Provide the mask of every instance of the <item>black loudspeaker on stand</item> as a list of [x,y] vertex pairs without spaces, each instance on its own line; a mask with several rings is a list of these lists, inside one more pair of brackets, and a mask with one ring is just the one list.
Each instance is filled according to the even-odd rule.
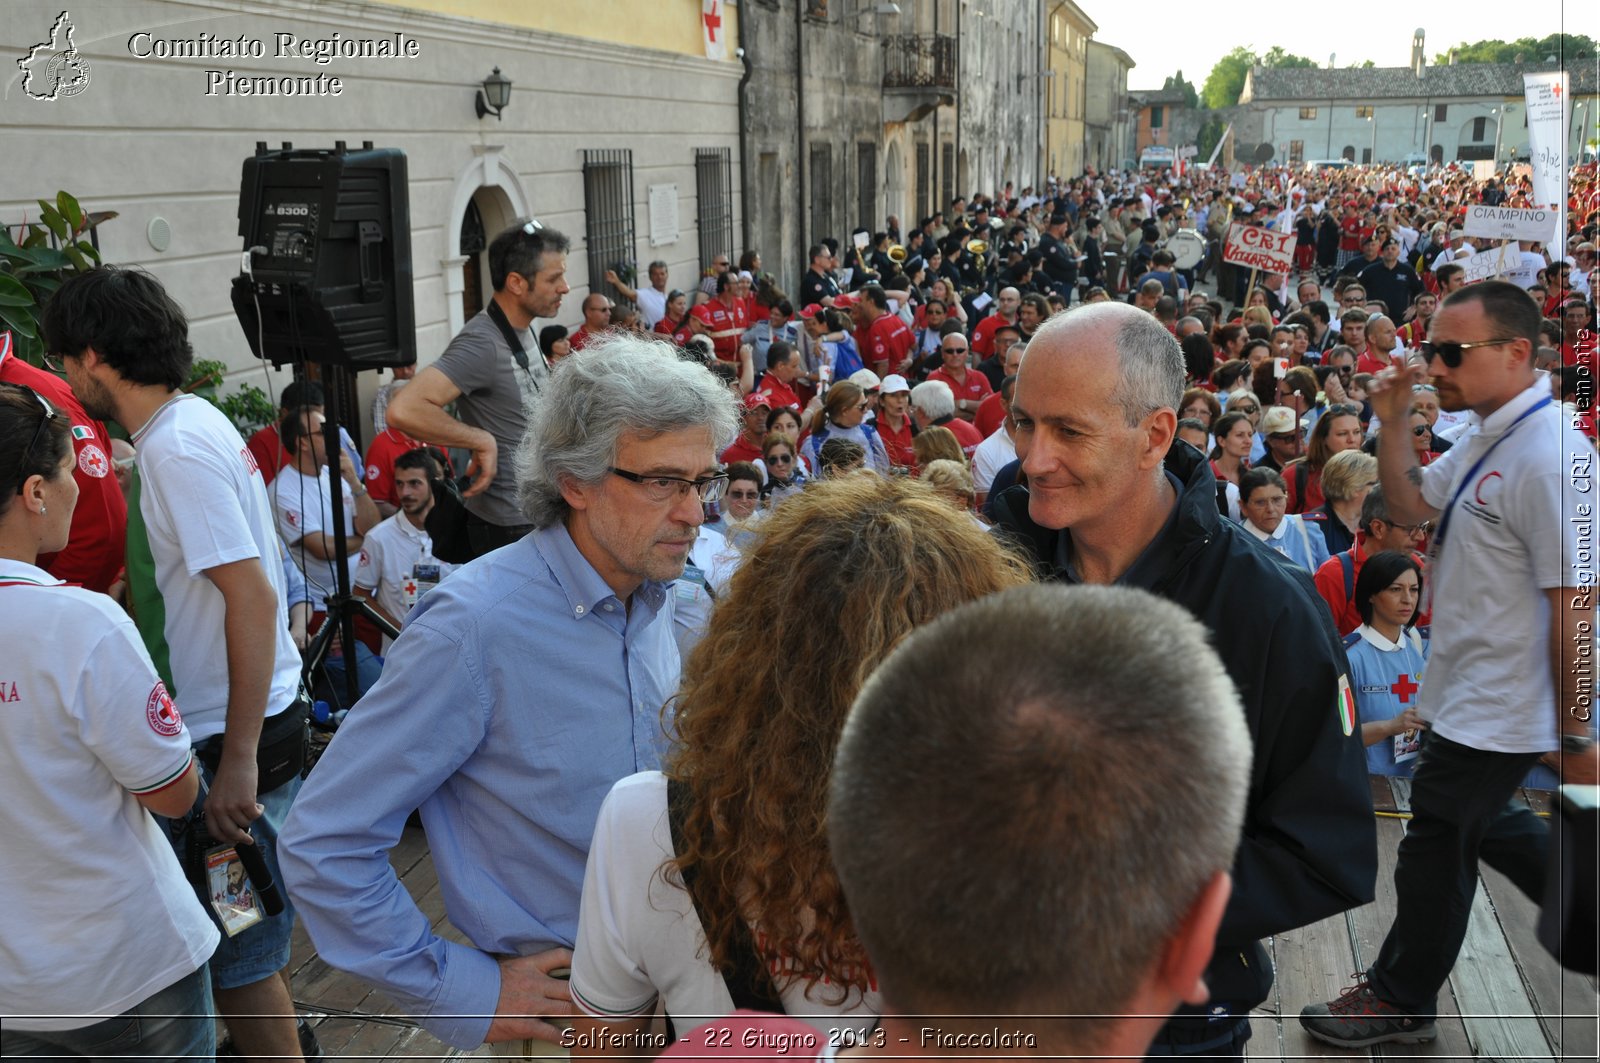
[[[258,141],[255,156],[244,160],[239,207],[240,233],[244,240],[245,270],[232,281],[232,304],[255,355],[277,366],[314,364],[329,367],[325,430],[329,460],[341,453],[339,414],[346,370],[414,365],[416,356],[406,159],[398,149],[374,149],[371,141],[350,152],[342,140],[332,149],[295,150],[288,142],[274,152]],[[309,690],[325,661],[335,633],[340,634],[345,658],[347,706],[358,698],[354,618],[362,614],[392,638],[400,634],[368,604],[350,591],[343,490],[330,490],[335,546],[335,594],[328,598],[326,618],[306,654],[303,673]]]

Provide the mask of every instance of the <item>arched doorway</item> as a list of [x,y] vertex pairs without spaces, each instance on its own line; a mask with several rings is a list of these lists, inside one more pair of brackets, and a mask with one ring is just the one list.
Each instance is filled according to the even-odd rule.
[[[450,336],[458,332],[470,315],[485,305],[491,290],[485,250],[495,236],[516,221],[531,216],[530,202],[513,167],[496,146],[475,146],[475,158],[458,173],[447,219],[446,247],[451,255],[442,261],[446,296],[446,314]],[[474,264],[469,272],[468,261]]]
[[901,222],[902,236],[906,235],[915,225],[916,219],[908,220],[906,216],[905,192],[906,186],[903,162],[898,142],[892,139],[887,145],[885,157],[886,212],[895,216]]
[[1346,160],[1355,161],[1355,147],[1352,145],[1347,145],[1342,148],[1341,157]]

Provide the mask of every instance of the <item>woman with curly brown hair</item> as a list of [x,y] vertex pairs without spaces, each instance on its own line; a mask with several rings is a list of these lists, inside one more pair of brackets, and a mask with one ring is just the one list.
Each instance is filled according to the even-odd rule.
[[686,663],[675,723],[681,745],[666,771],[636,774],[617,783],[600,812],[587,867],[571,986],[581,1016],[575,1025],[573,1055],[637,1053],[658,1000],[680,1031],[735,1009],[731,985],[752,985],[765,1008],[805,1017],[823,1030],[852,1025],[861,1033],[873,1028],[881,1003],[828,854],[824,812],[833,754],[849,707],[865,678],[911,630],[962,603],[1029,581],[1027,568],[929,487],[903,478],[853,476],[817,483],[770,513],[713,616],[706,635]]

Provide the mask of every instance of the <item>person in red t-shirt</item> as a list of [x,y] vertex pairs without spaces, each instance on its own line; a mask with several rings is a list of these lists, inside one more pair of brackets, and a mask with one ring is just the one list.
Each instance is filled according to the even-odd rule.
[[[1428,524],[1404,525],[1392,523],[1380,485],[1373,486],[1363,502],[1360,517],[1361,525],[1352,548],[1325,561],[1313,575],[1316,588],[1327,604],[1341,635],[1348,635],[1361,625],[1362,619],[1354,601],[1353,588],[1365,561],[1377,553],[1388,550],[1409,553],[1424,567],[1426,562],[1418,552],[1426,537]],[[1425,615],[1419,616],[1418,625],[1425,626],[1430,622]]]
[[771,408],[787,407],[799,411],[803,404],[791,385],[804,374],[804,363],[802,357],[793,344],[783,340],[773,340],[768,349],[767,370],[752,392],[767,398]]
[[689,313],[697,335],[705,335],[711,339],[715,355],[720,361],[737,363],[740,338],[745,330],[736,312],[733,274],[724,272],[716,278],[717,293],[715,297],[693,308]]
[[981,359],[987,359],[994,354],[994,331],[1002,323],[1017,324],[1021,300],[1021,293],[1015,287],[1005,287],[999,291],[996,301],[996,312],[980,320],[972,332],[971,345]]
[[579,351],[595,339],[597,335],[610,327],[612,303],[610,299],[599,293],[591,293],[583,299],[582,310],[585,322],[568,337],[572,351]]
[[972,424],[955,416],[955,398],[950,386],[944,381],[931,379],[915,386],[911,392],[912,413],[919,431],[935,426],[945,427],[954,434],[969,462],[973,453],[984,440]]
[[850,308],[857,326],[855,336],[859,351],[868,368],[872,369],[880,378],[891,373],[902,373],[909,368],[914,338],[910,330],[897,314],[889,312],[888,298],[881,286],[870,284],[861,288]]
[[394,488],[394,471],[396,459],[401,455],[425,445],[391,426],[374,438],[367,451],[364,482],[374,502],[384,517],[392,516],[400,507]]
[[953,333],[941,339],[941,366],[929,374],[929,381],[942,381],[949,386],[956,401],[956,416],[968,422],[974,420],[978,406],[994,392],[986,376],[967,364],[970,356],[968,342],[958,333]]
[[1369,317],[1363,326],[1364,349],[1358,355],[1355,372],[1376,374],[1394,364],[1393,350],[1396,340],[1397,332],[1391,319],[1381,313]]
[[[979,404],[973,420],[974,426],[985,439],[989,438],[1001,425],[1008,413],[1008,408],[999,390],[995,390]],[[1021,345],[1014,345],[1006,351],[1003,357],[1003,372],[1000,383],[1003,385],[1005,379],[1015,376],[1019,371],[1024,349]]]
[[757,462],[762,460],[768,415],[772,407],[770,398],[759,391],[745,395],[741,431],[732,444],[723,451],[720,459],[725,465],[736,461]]
[[61,581],[103,593],[108,592],[123,568],[127,520],[127,504],[113,471],[111,438],[102,423],[89,417],[65,380],[25,362],[15,355],[12,333],[0,331],[0,382],[26,386],[38,393],[68,418],[76,460],[73,472],[80,496],[72,515],[67,546],[57,553],[40,555],[36,565]]
[[884,378],[880,386],[878,414],[875,423],[877,432],[883,441],[891,464],[915,472],[916,466],[913,439],[917,431],[916,422],[909,412],[910,386],[905,377],[898,374],[891,374]]

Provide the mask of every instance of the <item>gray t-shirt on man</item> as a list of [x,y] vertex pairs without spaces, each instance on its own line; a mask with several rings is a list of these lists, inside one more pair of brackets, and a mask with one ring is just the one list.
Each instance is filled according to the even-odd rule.
[[496,477],[485,492],[465,500],[467,511],[488,523],[500,526],[516,526],[528,523],[517,504],[515,457],[527,424],[527,414],[548,382],[549,372],[530,329],[519,332],[528,364],[527,371],[520,366],[496,324],[484,310],[471,319],[451,341],[434,365],[462,392],[455,405],[461,423],[490,432],[498,446]]

